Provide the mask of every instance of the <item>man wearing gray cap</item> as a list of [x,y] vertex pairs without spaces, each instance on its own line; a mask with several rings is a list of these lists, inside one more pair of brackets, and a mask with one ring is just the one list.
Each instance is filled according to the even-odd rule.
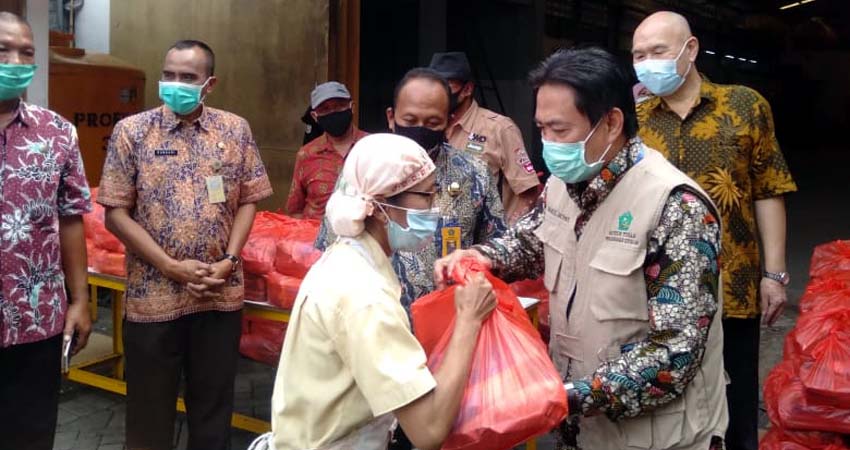
[[522,136],[516,124],[509,118],[479,106],[473,96],[474,90],[471,69],[465,53],[461,52],[434,53],[430,64],[431,68],[448,80],[451,90],[450,108],[451,112],[451,120],[446,132],[446,138],[452,147],[465,150],[483,159],[487,164],[491,174],[499,180],[499,187],[504,208],[506,221],[512,224],[528,211],[535,202],[539,191],[539,180],[525,149]]
[[348,152],[359,139],[367,135],[353,124],[352,102],[350,93],[344,85],[333,80],[317,86],[311,93],[311,115],[324,130],[324,134],[303,146],[297,153],[294,172],[285,211],[291,216],[312,219],[321,219],[324,215],[326,204],[331,194]]

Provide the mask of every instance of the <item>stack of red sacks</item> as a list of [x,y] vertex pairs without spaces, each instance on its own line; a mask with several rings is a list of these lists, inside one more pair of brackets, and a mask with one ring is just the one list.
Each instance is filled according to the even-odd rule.
[[116,237],[105,228],[105,208],[96,202],[98,188],[91,189],[93,208],[91,213],[83,215],[84,226],[88,259],[88,266],[99,273],[113,275],[122,277],[126,275],[125,260],[125,247]]
[[[509,449],[535,436],[548,432],[565,418],[567,413],[566,393],[560,376],[549,358],[547,349],[511,288],[472,260],[463,260],[451,275],[455,283],[462,283],[470,272],[484,272],[494,289],[499,304],[482,325],[476,345],[468,381],[453,430],[443,443],[442,450],[488,450]],[[433,371],[439,370],[452,335],[455,314],[454,297],[455,286],[425,296],[413,302],[412,311],[415,334],[428,355],[428,367]]]
[[850,241],[836,241],[816,247],[809,270],[811,279],[800,302],[801,315],[795,327],[786,337],[782,360],[769,374],[764,386],[764,399],[772,425],[760,446],[761,450],[796,449],[827,449],[834,450],[850,448],[850,325]]
[[[296,219],[277,213],[263,211],[257,213],[248,239],[241,254],[245,278],[245,299],[262,302],[284,309],[291,309],[293,305],[301,283],[308,270],[322,254],[313,247],[321,223],[316,220]],[[286,324],[254,318],[246,318],[243,322],[243,331],[240,347],[241,353],[250,358],[273,365],[277,364],[282,345]]]

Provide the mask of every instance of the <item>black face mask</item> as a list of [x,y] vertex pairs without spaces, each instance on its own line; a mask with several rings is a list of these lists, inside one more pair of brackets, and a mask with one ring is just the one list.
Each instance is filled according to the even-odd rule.
[[322,128],[330,135],[334,137],[339,137],[345,134],[347,130],[348,130],[353,118],[353,114],[351,109],[346,109],[346,110],[334,112],[317,118],[317,121]]
[[395,122],[394,129],[394,133],[411,139],[417,143],[431,155],[433,160],[434,155],[439,151],[439,145],[445,141],[445,130],[434,130],[420,126],[404,127]]
[[454,92],[450,93],[450,104],[449,111],[452,113],[456,110],[459,104],[459,96],[461,92],[460,89],[458,92]]

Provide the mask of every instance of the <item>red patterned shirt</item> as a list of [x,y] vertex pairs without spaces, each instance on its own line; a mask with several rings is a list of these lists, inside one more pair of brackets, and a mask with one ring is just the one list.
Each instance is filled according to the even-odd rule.
[[[325,133],[302,147],[297,153],[293,177],[286,206],[286,212],[291,215],[300,214],[305,218],[321,220],[325,213],[325,208],[343,166],[345,158],[337,152]],[[354,141],[352,145],[369,134],[361,130],[354,128]]]
[[67,121],[52,111],[21,101],[17,117],[0,134],[0,241],[0,348],[39,341],[55,336],[63,331],[67,304],[62,266],[59,235],[59,217],[83,215],[91,210],[90,194],[80,154],[76,129]]

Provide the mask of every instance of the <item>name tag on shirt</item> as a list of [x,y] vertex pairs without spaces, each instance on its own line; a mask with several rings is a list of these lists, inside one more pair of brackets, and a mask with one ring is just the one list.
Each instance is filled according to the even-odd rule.
[[[458,223],[445,223],[441,230],[442,250],[442,256],[444,257],[450,254],[455,250],[461,248],[461,227],[456,225]],[[454,220],[449,222],[455,222]]]
[[206,177],[206,183],[208,194],[209,202],[213,204],[219,203],[223,203],[225,200],[225,196],[223,184],[223,178],[220,174],[215,176],[210,176]]
[[176,156],[179,152],[175,149],[156,149],[154,152],[155,156]]

